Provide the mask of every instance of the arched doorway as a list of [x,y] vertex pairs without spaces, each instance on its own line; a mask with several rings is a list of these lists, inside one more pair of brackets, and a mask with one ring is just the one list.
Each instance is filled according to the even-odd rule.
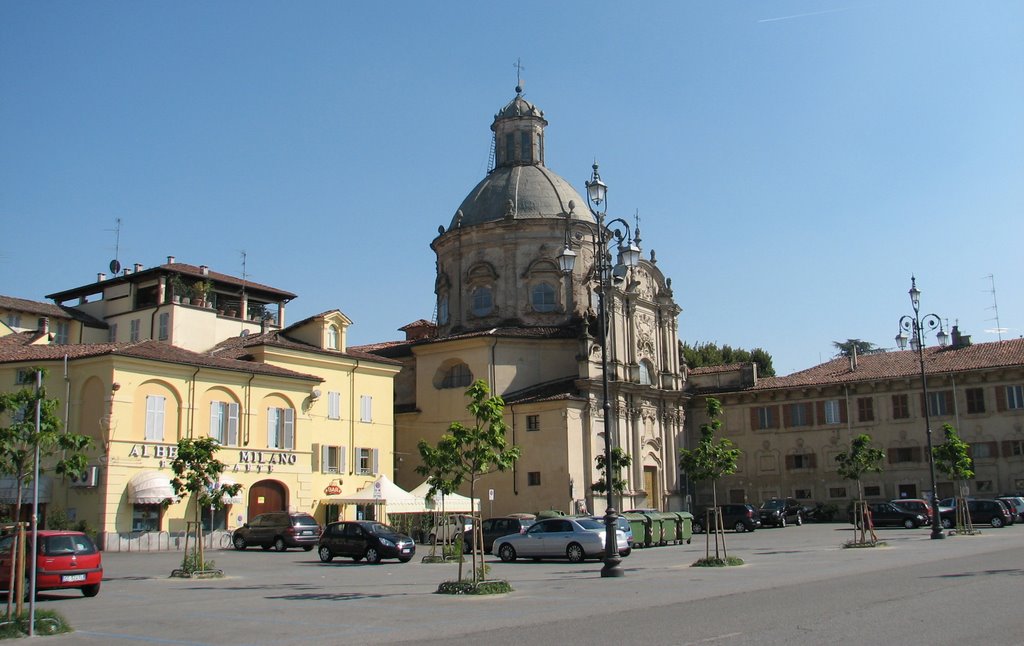
[[262,513],[288,510],[288,491],[284,484],[273,480],[264,480],[253,484],[249,489],[248,498],[248,507],[247,512],[250,519]]

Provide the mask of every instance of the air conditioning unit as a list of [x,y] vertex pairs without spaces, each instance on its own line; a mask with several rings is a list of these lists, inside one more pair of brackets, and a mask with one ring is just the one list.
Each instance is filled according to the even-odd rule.
[[71,477],[70,482],[70,486],[75,487],[95,487],[98,485],[99,475],[99,466],[88,466],[82,476],[83,477]]

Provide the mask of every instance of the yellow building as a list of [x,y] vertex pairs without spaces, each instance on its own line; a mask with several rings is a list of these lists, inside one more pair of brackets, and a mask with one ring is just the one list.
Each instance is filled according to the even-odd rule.
[[[295,296],[196,267],[195,274],[211,281],[208,297],[242,305],[233,311],[173,299],[172,280],[190,266],[174,263],[147,271],[139,268],[118,277],[55,295],[63,312],[88,306],[90,320],[105,323],[112,342],[58,343],[54,334],[40,328],[16,331],[10,325],[0,331],[0,381],[9,389],[22,387],[31,368],[45,367],[47,395],[60,401],[65,428],[94,438],[85,479],[75,482],[47,475],[42,481],[44,516],[57,508],[97,530],[104,549],[180,549],[186,520],[195,516],[188,500],[173,502],[170,465],[179,438],[211,436],[223,445],[217,457],[227,465],[223,482],[242,484],[241,492],[224,510],[204,512],[204,522],[218,537],[264,511],[291,510],[311,513],[322,522],[372,512],[332,502],[360,491],[380,475],[393,475],[393,382],[398,363],[346,348],[346,331],[351,321],[335,309],[283,327],[284,302]],[[12,309],[31,310],[21,299],[5,299]],[[221,336],[216,344],[210,341],[211,327]],[[238,311],[255,311],[255,316],[238,316]],[[0,488],[0,497],[10,490],[10,482]],[[125,326],[131,339],[121,339]],[[80,298],[76,306],[63,303]]]

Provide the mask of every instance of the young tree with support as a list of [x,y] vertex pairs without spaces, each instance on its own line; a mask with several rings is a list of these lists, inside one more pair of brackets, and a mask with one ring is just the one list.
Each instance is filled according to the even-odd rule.
[[[475,420],[475,425],[467,426],[459,422],[452,422],[435,447],[422,440],[417,445],[423,463],[416,468],[417,473],[428,477],[432,491],[455,492],[468,481],[470,498],[473,502],[472,584],[477,586],[483,579],[485,574],[481,520],[475,505],[477,483],[482,476],[498,471],[507,471],[521,455],[518,447],[509,447],[506,437],[506,425],[503,418],[504,402],[500,396],[489,396],[490,390],[486,382],[477,379],[465,392],[470,401],[466,408]],[[463,564],[459,560],[459,582],[463,582]]]
[[[965,496],[965,492],[967,488],[966,482],[974,478],[973,461],[970,455],[970,446],[960,438],[955,428],[950,423],[944,423],[943,430],[945,441],[933,448],[933,456],[936,468],[956,482],[955,511],[955,528],[958,533],[974,534],[975,530],[971,521]],[[940,510],[936,509],[932,512],[938,514]]]
[[[219,509],[224,508],[224,499],[237,495],[241,488],[240,484],[221,484],[220,478],[226,466],[216,458],[216,453],[220,448],[220,444],[214,437],[195,438],[183,438],[179,440],[177,454],[171,465],[175,476],[170,482],[179,499],[186,494],[194,505],[194,520],[187,523],[194,527],[196,547],[191,551],[187,547],[188,538],[186,534],[186,547],[181,569],[177,572],[185,576],[192,576],[208,572],[203,543],[202,524],[201,520],[203,511],[210,508]],[[214,575],[221,574],[215,571],[208,574]]]
[[870,513],[863,495],[862,476],[869,473],[879,473],[883,470],[881,465],[885,455],[882,450],[871,445],[872,440],[869,434],[861,434],[851,440],[850,449],[837,455],[835,459],[838,466],[837,470],[840,477],[857,482],[858,496],[854,506],[854,545],[873,545],[877,543],[877,536],[874,531]]
[[706,559],[710,558],[711,527],[714,527],[715,541],[715,560],[728,559],[721,509],[717,501],[717,482],[720,478],[735,473],[741,451],[729,440],[724,438],[715,442],[715,436],[723,425],[720,419],[723,409],[720,401],[710,396],[706,401],[706,414],[709,421],[700,426],[701,437],[694,449],[680,449],[680,468],[693,480],[697,482],[711,480],[713,497],[713,508],[707,511],[706,525],[707,529],[706,550]]
[[[622,469],[628,468],[632,462],[631,456],[619,447],[611,447],[611,455],[612,491],[620,496],[620,510],[621,508],[621,496],[625,492],[627,481],[620,476]],[[599,479],[591,485],[591,489],[594,493],[603,494],[607,493],[607,471],[605,461],[605,455],[601,453],[595,458],[596,468],[600,475]]]
[[[41,368],[32,368],[24,373],[34,375],[35,387],[0,393],[0,418],[9,424],[0,428],[0,472],[13,478],[16,484],[16,491],[13,520],[19,521],[27,487],[44,472],[43,463],[55,456],[59,455],[52,469],[58,475],[81,478],[89,462],[84,453],[93,443],[90,437],[64,430],[58,413],[59,401],[48,398],[43,384],[47,371]],[[30,535],[35,535],[37,519],[34,514],[31,520]],[[12,559],[10,581],[16,581],[14,574],[17,559]],[[10,609],[12,591],[8,591],[8,613]]]

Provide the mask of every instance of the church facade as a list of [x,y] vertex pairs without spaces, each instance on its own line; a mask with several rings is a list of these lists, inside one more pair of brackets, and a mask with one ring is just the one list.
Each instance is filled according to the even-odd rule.
[[[404,328],[406,340],[360,348],[402,362],[396,382],[396,483],[408,488],[423,481],[414,471],[419,461],[417,443],[422,439],[434,444],[454,420],[470,424],[465,389],[478,378],[504,399],[509,442],[522,450],[514,470],[485,476],[479,495],[485,515],[546,510],[605,512],[602,497],[590,488],[600,478],[594,459],[604,451],[602,352],[599,323],[598,222],[575,187],[545,166],[545,115],[517,89],[516,96],[493,117],[494,167],[470,192],[430,245],[436,255],[436,321],[419,321]],[[678,314],[671,286],[650,253],[617,277],[606,296],[608,319],[608,364],[611,442],[630,455],[633,464],[620,476],[628,483],[618,508],[680,509],[676,452],[682,438],[686,398],[678,348]],[[570,273],[560,270],[559,257],[568,247],[577,257]]]

